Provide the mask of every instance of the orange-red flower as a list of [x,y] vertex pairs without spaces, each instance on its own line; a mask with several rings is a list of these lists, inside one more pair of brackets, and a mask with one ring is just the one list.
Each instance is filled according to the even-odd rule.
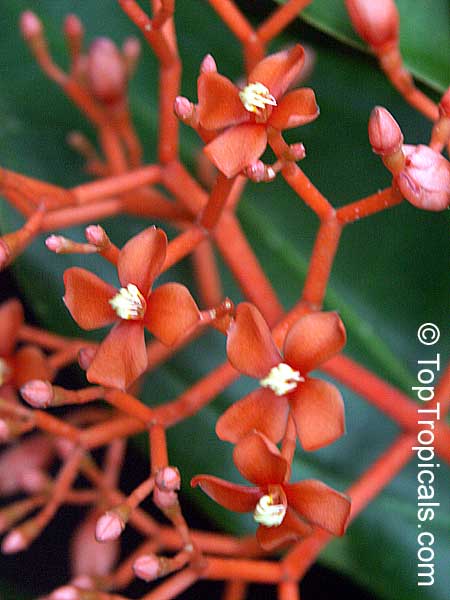
[[322,312],[305,315],[294,324],[286,335],[282,356],[274,342],[268,326],[259,311],[250,303],[243,303],[238,306],[235,319],[228,330],[227,343],[227,355],[232,365],[242,373],[259,379],[262,387],[251,393],[230,407],[217,422],[216,431],[219,438],[235,443],[254,429],[260,431],[275,443],[281,439],[285,431],[287,418],[290,411],[294,420],[298,436],[304,449],[315,450],[331,443],[345,432],[345,422],[343,401],[339,390],[331,383],[307,376],[308,373],[340,351],[345,344],[346,338],[345,327],[335,312]]
[[18,300],[12,299],[0,305],[0,390],[3,398],[15,399],[15,391],[28,381],[32,379],[51,379],[52,371],[45,355],[38,347],[31,345],[26,345],[15,351],[19,331],[24,319],[22,306]]
[[260,61],[250,73],[245,87],[241,90],[225,77],[214,71],[203,72],[198,79],[198,104],[197,108],[200,125],[206,130],[223,131],[205,147],[204,151],[213,163],[228,177],[233,177],[246,167],[252,165],[264,152],[267,142],[267,129],[271,127],[278,130],[293,128],[310,122],[318,116],[319,111],[313,90],[306,88],[298,89],[285,93],[298,77],[304,62],[304,50],[299,44],[293,48],[271,55]]
[[72,316],[81,328],[88,330],[96,329],[114,323],[114,327],[101,344],[87,372],[88,380],[102,385],[125,389],[147,368],[147,357],[144,335],[144,326],[165,344],[171,345],[199,321],[200,313],[188,289],[177,283],[164,284],[152,292],[152,284],[161,271],[166,255],[167,237],[161,229],[151,226],[129,240],[119,253],[117,268],[121,288],[119,292],[92,273],[80,268],[70,268],[64,273],[65,292],[64,301]]
[[316,525],[335,535],[343,535],[348,519],[351,505],[349,498],[317,480],[306,480],[295,483],[287,483],[286,479],[289,471],[288,464],[277,448],[269,439],[259,432],[251,432],[234,447],[233,459],[237,468],[243,477],[256,486],[252,487],[235,484],[210,475],[198,475],[191,480],[191,486],[199,485],[204,492],[227,509],[238,512],[253,512],[255,521],[260,523],[257,532],[257,538],[261,546],[266,550],[271,550],[291,541],[308,536],[312,531],[312,525]]

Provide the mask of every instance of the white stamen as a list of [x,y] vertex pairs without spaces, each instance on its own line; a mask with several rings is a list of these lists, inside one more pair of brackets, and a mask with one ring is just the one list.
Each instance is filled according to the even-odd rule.
[[119,292],[113,298],[109,300],[110,304],[120,318],[127,320],[137,320],[142,319],[145,313],[146,307],[145,299],[137,287],[133,284],[128,284],[126,288],[121,288]]
[[260,498],[253,515],[256,522],[268,527],[275,527],[280,525],[284,519],[287,508],[285,504],[273,504],[273,499],[271,495],[265,495]]
[[271,389],[278,397],[295,390],[299,382],[305,381],[305,379],[301,376],[299,371],[295,371],[287,363],[280,363],[272,368],[267,377],[261,380],[260,381],[260,385]]
[[0,386],[4,384],[7,379],[10,373],[10,369],[7,363],[4,359],[0,358]]
[[247,85],[243,90],[239,92],[239,96],[246,110],[255,114],[258,116],[264,115],[265,111],[268,106],[276,106],[277,104],[275,97],[270,92],[268,88],[259,82],[255,82]]

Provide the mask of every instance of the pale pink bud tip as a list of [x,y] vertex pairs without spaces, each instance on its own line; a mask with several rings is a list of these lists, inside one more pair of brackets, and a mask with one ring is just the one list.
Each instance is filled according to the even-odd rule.
[[450,163],[444,157],[427,146],[421,145],[416,146],[406,145],[402,149],[406,156],[405,166],[396,179],[400,192],[410,203],[419,208],[434,211],[440,211],[446,209],[450,203]]
[[159,489],[163,491],[172,491],[179,490],[181,485],[181,479],[179,471],[176,467],[169,466],[162,469],[160,469],[156,475],[155,482]]
[[181,96],[177,96],[174,102],[174,111],[177,117],[182,120],[186,120],[191,118],[193,114],[194,108],[193,104],[186,98]]
[[79,592],[75,587],[71,586],[63,586],[52,592],[49,597],[49,600],[80,600],[80,596]]
[[82,370],[87,371],[91,364],[94,358],[96,353],[96,348],[81,348],[78,354],[78,363]]
[[201,64],[200,69],[200,73],[204,73],[217,72],[217,66],[215,61],[211,54],[207,54],[204,58]]
[[362,39],[366,41],[369,45],[376,49],[388,43],[397,43],[399,35],[399,14],[396,6],[394,0],[346,0],[346,6],[353,26]]
[[77,16],[73,14],[69,14],[66,18],[64,24],[64,31],[68,37],[81,37],[83,34],[83,26],[80,20]]
[[108,237],[104,229],[99,225],[89,225],[85,230],[85,236],[88,242],[96,246],[101,247],[106,245],[108,241]]
[[124,61],[118,49],[114,43],[107,38],[99,38],[94,41],[89,50],[87,65],[87,75],[90,89],[93,95],[99,100],[106,103],[113,103],[122,98],[126,90],[127,78],[126,70]]
[[176,504],[178,500],[177,495],[175,491],[163,491],[159,488],[155,487],[153,494],[153,500],[156,506],[162,509],[170,508]]
[[306,155],[306,151],[304,145],[301,143],[294,143],[296,144],[291,144],[289,147],[289,152],[292,157],[293,161],[299,161],[304,159]]
[[141,43],[137,38],[133,37],[128,37],[124,42],[122,48],[123,53],[126,57],[134,62],[139,58],[141,51]]
[[389,156],[400,150],[403,140],[403,135],[398,124],[389,112],[384,107],[375,107],[370,116],[368,127],[369,140],[374,153],[384,156]]
[[21,387],[20,391],[22,396],[27,403],[36,408],[45,408],[50,405],[53,397],[53,389],[50,382],[41,380],[31,380]]
[[156,555],[150,554],[148,555],[144,555],[137,558],[133,565],[133,570],[136,576],[141,579],[148,582],[156,579],[159,577],[160,569],[160,559]]
[[42,33],[42,24],[39,18],[31,11],[26,11],[21,14],[20,19],[20,29],[23,36],[26,40],[32,39],[34,37],[40,36]]
[[121,518],[115,513],[111,511],[108,511],[98,519],[96,526],[95,535],[97,541],[102,542],[116,540],[121,534],[124,529],[125,524]]
[[66,246],[65,239],[63,236],[51,235],[45,240],[45,244],[47,248],[51,251],[56,253],[60,253],[65,247]]
[[442,97],[440,103],[439,102],[439,107],[441,115],[445,116],[450,118],[450,87],[449,87]]
[[19,552],[23,550],[27,547],[27,542],[25,538],[21,532],[17,530],[12,530],[4,539],[1,547],[3,554],[11,554]]

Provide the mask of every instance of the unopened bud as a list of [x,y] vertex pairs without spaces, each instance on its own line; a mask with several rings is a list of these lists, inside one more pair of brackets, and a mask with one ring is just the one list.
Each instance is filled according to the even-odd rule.
[[126,522],[118,513],[113,510],[105,513],[97,520],[95,530],[95,536],[98,542],[105,542],[118,539],[125,527]]
[[156,506],[162,509],[168,509],[172,507],[178,503],[178,497],[176,491],[163,491],[159,488],[155,487],[153,494],[153,500]]
[[397,122],[385,108],[377,106],[373,109],[369,119],[368,128],[369,140],[374,153],[384,156],[389,156],[400,150],[403,142],[403,135]]
[[46,408],[51,404],[53,397],[53,388],[50,382],[41,380],[31,380],[21,387],[20,391],[22,396],[27,403],[36,408]]
[[94,358],[97,351],[96,348],[89,347],[79,349],[78,358],[78,363],[81,368],[86,371],[88,370]]
[[27,547],[28,543],[26,538],[20,530],[16,529],[10,532],[4,539],[1,546],[1,549],[4,554],[12,554],[23,551]]
[[258,183],[263,182],[267,182],[271,181],[275,178],[276,174],[274,170],[271,166],[265,164],[260,160],[259,160],[245,168],[243,172],[251,181]]
[[41,36],[43,31],[41,22],[39,18],[31,11],[26,11],[21,14],[20,19],[20,29],[23,36],[26,41],[28,41]]
[[137,558],[133,565],[133,570],[136,576],[144,581],[148,582],[152,581],[156,579],[160,576],[161,567],[160,562],[160,558],[152,553],[147,555],[143,555]]
[[135,69],[140,57],[141,51],[141,44],[139,40],[135,37],[129,37],[123,42],[122,49],[123,57],[125,61],[127,70],[128,78],[132,75]]
[[194,105],[186,98],[181,96],[177,96],[174,102],[174,110],[175,114],[181,121],[186,122],[190,121],[194,114]]
[[13,257],[13,253],[12,253],[10,248],[6,242],[6,241],[0,238],[0,270],[4,269],[9,263]]
[[155,483],[158,488],[162,491],[175,491],[180,489],[181,483],[181,479],[179,470],[175,467],[168,466],[159,470],[156,475],[155,479]]
[[48,600],[80,600],[80,594],[76,587],[70,585],[61,587],[54,591],[49,595]]
[[41,435],[33,435],[23,440],[20,445],[13,446],[2,453],[0,457],[0,495],[9,495],[14,494],[22,490],[24,474],[46,468],[49,464],[54,454],[52,443],[48,437]]
[[402,194],[410,203],[419,208],[434,211],[440,211],[446,209],[450,203],[450,163],[439,153],[423,145],[414,146],[406,145],[402,147],[406,157],[405,166],[396,179],[397,184]]
[[88,242],[100,248],[106,247],[110,242],[109,238],[104,229],[104,228],[99,225],[91,225],[85,228],[85,235]]
[[378,49],[387,44],[397,44],[399,36],[399,14],[396,6],[394,0],[346,0],[345,4],[354,28],[362,39],[375,49]]
[[215,61],[211,54],[207,54],[202,61],[201,65],[200,66],[200,73],[202,74],[206,73],[217,72],[217,66]]
[[73,38],[81,38],[84,33],[84,29],[82,24],[80,20],[77,16],[73,14],[68,14],[64,22],[64,32],[68,37]]
[[112,104],[123,98],[126,90],[127,80],[126,70],[124,61],[118,49],[114,43],[107,38],[98,38],[91,46],[88,54],[87,69],[87,76],[90,89],[93,95],[100,101],[108,104]]
[[[100,543],[95,538],[97,519],[98,514],[96,511],[90,513],[78,527],[72,539],[70,551],[71,561],[71,572],[74,577],[81,578],[80,576],[102,577],[110,573],[118,557],[120,550],[119,542],[116,540]],[[76,583],[77,587],[89,587],[87,586]]]

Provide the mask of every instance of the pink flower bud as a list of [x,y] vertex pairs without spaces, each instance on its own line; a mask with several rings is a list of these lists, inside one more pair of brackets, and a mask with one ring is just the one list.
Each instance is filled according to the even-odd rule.
[[186,121],[192,118],[194,110],[194,105],[186,98],[181,96],[177,96],[174,102],[174,111],[176,116],[182,121]]
[[101,248],[107,245],[110,241],[103,227],[99,225],[89,225],[85,230],[85,236],[88,242],[92,244]]
[[410,145],[404,145],[403,150],[406,156],[405,166],[396,179],[397,184],[402,194],[410,203],[419,208],[434,211],[446,210],[450,203],[450,163],[442,155],[423,145],[414,146]]
[[180,489],[181,483],[181,479],[179,471],[176,467],[169,466],[159,470],[156,475],[155,480],[156,486],[162,491],[175,491]]
[[0,455],[0,495],[9,495],[14,494],[22,490],[24,474],[37,470],[44,469],[48,466],[54,454],[54,450],[51,442],[48,437],[41,435],[33,435],[23,440],[20,444],[9,448]]
[[158,578],[161,570],[160,561],[159,557],[153,554],[149,554],[147,555],[143,555],[137,558],[133,565],[133,570],[136,576],[141,579],[147,582],[152,581]]
[[125,523],[115,511],[107,511],[96,521],[95,536],[98,542],[105,542],[118,539],[125,527]]
[[5,241],[1,239],[0,240],[0,270],[1,270],[6,267],[9,263],[11,259],[11,251],[9,247]]
[[274,179],[276,175],[274,169],[270,166],[266,165],[260,160],[259,160],[244,169],[243,172],[250,180],[257,183],[270,181]]
[[398,124],[389,112],[385,108],[377,106],[373,109],[369,119],[368,128],[369,139],[374,153],[384,156],[389,156],[400,150],[403,140],[403,135]]
[[79,365],[83,370],[87,371],[89,368],[94,358],[97,351],[96,348],[89,347],[79,349],[78,357],[78,361]]
[[12,530],[4,539],[1,546],[1,549],[4,554],[12,554],[20,552],[26,548],[28,544],[26,539],[22,533],[18,530]]
[[372,48],[378,49],[387,44],[397,44],[399,35],[399,16],[397,8],[393,0],[346,0],[346,6],[353,26],[362,39],[366,41]]
[[[97,522],[98,512],[95,511],[90,513],[78,527],[72,539],[70,548],[71,564],[71,570],[73,577],[85,576],[100,577],[105,576],[110,573],[115,564],[119,554],[120,548],[118,540],[111,541],[100,543],[95,539],[96,526]],[[84,586],[77,585],[79,588]]]
[[53,388],[50,382],[39,380],[32,380],[23,385],[20,391],[22,396],[27,403],[36,408],[46,408],[51,404],[53,397]]
[[31,11],[26,11],[21,14],[20,19],[20,29],[23,36],[27,41],[42,35],[42,24],[39,18]]
[[133,70],[139,59],[141,52],[141,44],[139,40],[135,37],[128,37],[124,42],[122,46],[123,55],[130,69]]
[[60,253],[66,246],[66,240],[63,236],[51,235],[45,240],[45,244],[47,248],[51,251],[56,253]]
[[80,600],[80,594],[78,590],[73,586],[69,585],[70,586],[64,586],[57,589],[52,592],[48,598],[48,600]]
[[175,505],[178,501],[178,497],[176,491],[163,491],[159,488],[155,487],[153,494],[153,500],[155,505],[162,509],[170,508]]
[[126,91],[127,79],[125,64],[123,59],[118,49],[114,43],[107,38],[99,38],[94,41],[89,50],[87,65],[87,76],[91,93],[100,101],[109,104],[114,103],[123,98]]
[[7,421],[3,419],[0,418],[0,443],[6,443],[10,438],[10,428]]
[[64,31],[67,36],[73,38],[78,38],[82,37],[84,33],[84,29],[82,24],[80,20],[77,16],[73,14],[68,14],[64,22]]
[[211,54],[207,54],[204,58],[200,66],[200,72],[201,74],[206,73],[217,72],[217,66],[215,61]]

